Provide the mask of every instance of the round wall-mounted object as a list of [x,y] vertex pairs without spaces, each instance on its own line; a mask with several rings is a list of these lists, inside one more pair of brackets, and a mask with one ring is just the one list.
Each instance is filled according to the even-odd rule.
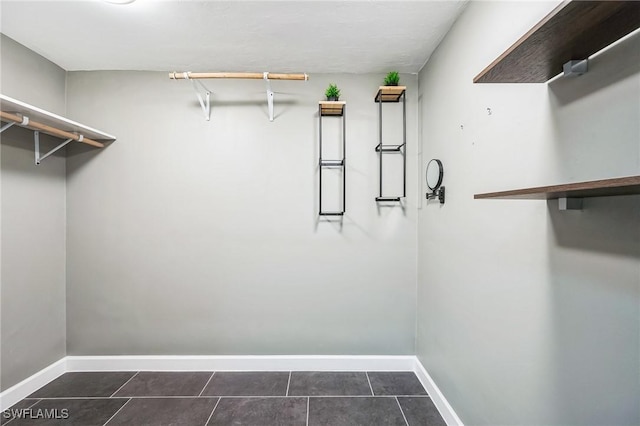
[[443,178],[443,166],[441,161],[437,159],[433,159],[428,162],[426,173],[426,181],[427,185],[431,191],[435,191],[441,186]]

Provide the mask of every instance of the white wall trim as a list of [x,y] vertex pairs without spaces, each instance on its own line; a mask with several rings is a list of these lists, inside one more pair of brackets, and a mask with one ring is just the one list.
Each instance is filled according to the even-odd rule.
[[427,391],[431,399],[448,426],[464,426],[464,425],[433,380],[417,357],[414,357],[415,363],[414,372]]
[[446,422],[450,426],[463,424],[424,367],[415,356],[327,356],[321,355],[233,356],[68,356],[63,358],[8,389],[0,394],[0,411],[5,410],[66,372],[93,371],[414,371],[418,378],[429,394],[433,402]]
[[323,356],[303,355],[297,356],[278,355],[274,356],[67,356],[67,371],[244,371],[413,371],[415,364],[415,356]]
[[40,388],[44,386],[66,372],[66,359],[64,358],[48,366],[22,381],[0,393],[0,411],[4,411]]

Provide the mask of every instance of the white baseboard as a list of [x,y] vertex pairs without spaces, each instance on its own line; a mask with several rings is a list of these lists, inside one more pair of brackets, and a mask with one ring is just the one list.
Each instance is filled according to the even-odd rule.
[[432,401],[438,410],[448,426],[465,426],[462,422],[446,399],[424,367],[418,359],[414,356],[415,364],[414,372],[430,396]]
[[66,372],[93,371],[413,371],[426,389],[435,405],[446,422],[450,426],[463,424],[422,365],[415,356],[322,356],[300,355],[288,356],[281,356],[67,356],[8,389],[0,394],[0,411],[5,410]]
[[66,359],[63,358],[58,361],[48,366],[24,380],[7,389],[0,394],[0,411],[4,411],[45,385],[52,381],[66,372]]
[[67,371],[413,371],[415,364],[415,356],[308,356],[304,355],[296,356],[278,355],[276,356],[70,356],[66,357],[67,365]]

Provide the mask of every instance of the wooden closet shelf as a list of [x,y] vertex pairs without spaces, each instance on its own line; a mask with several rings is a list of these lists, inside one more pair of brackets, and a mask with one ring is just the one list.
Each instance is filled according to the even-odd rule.
[[547,81],[563,71],[563,64],[569,61],[585,59],[640,27],[640,1],[564,1],[473,79],[474,83],[539,83]]
[[633,176],[600,180],[582,182],[558,185],[528,188],[490,193],[475,194],[473,199],[489,199],[493,198],[502,199],[535,199],[578,198],[630,195],[636,195],[640,194],[640,175],[638,176]]
[[[11,121],[20,126],[40,131],[61,138],[69,138],[76,136],[75,140],[98,147],[102,147],[101,143],[96,141],[114,141],[116,137],[101,131],[73,121],[66,118],[34,106],[9,97],[4,95],[0,94],[0,110],[3,114],[3,121]],[[29,122],[24,125],[17,121],[22,121],[23,117],[28,117]],[[82,138],[78,137],[82,134]]]

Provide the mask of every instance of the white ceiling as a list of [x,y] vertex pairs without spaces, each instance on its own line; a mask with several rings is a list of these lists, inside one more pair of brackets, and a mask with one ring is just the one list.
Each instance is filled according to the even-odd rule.
[[464,7],[465,1],[212,1],[176,0],[172,1],[140,0],[128,5],[115,5],[98,0],[76,1],[22,1],[0,0],[0,31],[67,70],[150,70],[163,71],[330,72],[363,73],[395,70],[412,73],[419,71]]

